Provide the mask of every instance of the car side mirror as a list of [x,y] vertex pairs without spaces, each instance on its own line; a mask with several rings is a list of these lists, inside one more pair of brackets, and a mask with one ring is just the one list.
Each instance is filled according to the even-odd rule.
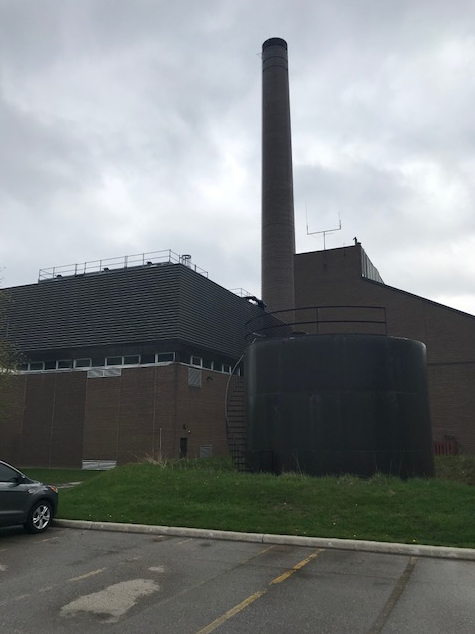
[[18,485],[23,483],[26,481],[26,477],[22,474],[21,474],[17,476],[12,480],[18,484]]

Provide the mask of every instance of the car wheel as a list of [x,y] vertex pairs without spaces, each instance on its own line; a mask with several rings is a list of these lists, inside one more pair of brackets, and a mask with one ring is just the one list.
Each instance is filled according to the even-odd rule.
[[30,511],[28,518],[24,526],[27,531],[31,533],[39,533],[45,531],[51,523],[52,515],[52,506],[47,500],[43,500],[34,504],[34,505]]

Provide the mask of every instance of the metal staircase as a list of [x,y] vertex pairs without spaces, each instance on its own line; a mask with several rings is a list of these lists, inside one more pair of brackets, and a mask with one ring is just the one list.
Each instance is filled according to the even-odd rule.
[[247,442],[245,402],[245,395],[244,378],[233,374],[230,378],[226,403],[226,421],[228,445],[233,462],[238,471],[244,472],[249,470],[246,459]]

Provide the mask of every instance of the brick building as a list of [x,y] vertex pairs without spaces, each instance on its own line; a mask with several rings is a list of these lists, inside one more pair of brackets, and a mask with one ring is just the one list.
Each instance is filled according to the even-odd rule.
[[[305,322],[315,321],[318,325],[304,325],[302,329],[324,332],[373,332],[423,341],[427,348],[427,366],[433,437],[435,441],[455,440],[458,450],[464,453],[475,453],[475,317],[465,313],[384,284],[378,272],[371,263],[360,244],[354,246],[295,255],[295,277],[296,319]],[[349,308],[336,310],[332,306],[345,306]],[[306,309],[315,306],[330,308]]]
[[[8,338],[19,346],[26,359],[12,385],[14,407],[0,419],[1,457],[22,466],[80,466],[83,460],[113,460],[122,463],[160,454],[167,457],[215,455],[226,455],[229,451],[226,423],[226,403],[235,391],[238,408],[244,406],[240,380],[231,374],[245,347],[245,324],[251,319],[268,319],[265,312],[258,306],[210,281],[204,272],[189,265],[189,260],[152,258],[145,262],[117,262],[114,269],[104,261],[94,270],[53,270],[36,284],[7,289],[10,299],[7,324]],[[384,284],[359,243],[354,246],[295,255],[295,317],[298,329],[308,332],[371,332],[419,340],[426,344],[433,436],[436,441],[455,440],[460,452],[475,454],[475,317]]]
[[6,326],[9,340],[21,350],[25,360],[12,383],[12,406],[0,421],[2,459],[25,466],[80,466],[84,460],[111,460],[122,463],[160,454],[166,457],[217,455],[227,455],[225,400],[233,383],[233,369],[244,350],[245,322],[263,310],[258,306],[212,282],[205,272],[192,265],[187,257],[180,258],[168,251],[133,260],[100,261],[97,266],[65,267],[40,272],[39,283],[6,289],[9,297]]

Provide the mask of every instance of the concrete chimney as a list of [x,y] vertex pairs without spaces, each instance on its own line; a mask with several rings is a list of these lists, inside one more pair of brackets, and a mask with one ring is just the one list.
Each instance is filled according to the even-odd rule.
[[262,233],[261,269],[262,297],[269,312],[289,309],[293,311],[295,302],[294,285],[294,265],[295,243],[291,135],[287,47],[287,42],[279,38],[271,38],[264,42],[262,48],[263,75],[262,90]]

